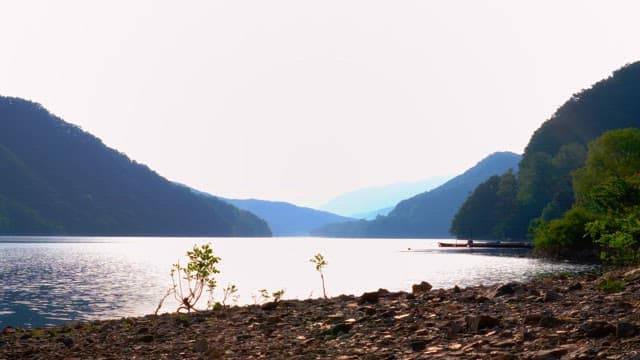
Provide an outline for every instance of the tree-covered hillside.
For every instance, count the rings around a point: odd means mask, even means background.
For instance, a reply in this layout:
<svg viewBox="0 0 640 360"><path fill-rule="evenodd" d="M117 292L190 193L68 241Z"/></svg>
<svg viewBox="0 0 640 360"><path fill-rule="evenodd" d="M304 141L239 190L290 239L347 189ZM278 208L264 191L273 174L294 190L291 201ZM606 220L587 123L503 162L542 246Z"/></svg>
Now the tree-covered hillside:
<svg viewBox="0 0 640 360"><path fill-rule="evenodd" d="M519 166L517 195L513 199L511 212L489 218L484 214L487 229L498 229L503 236L518 239L526 238L531 225L538 220L546 221L560 217L574 202L571 173L584 164L587 152L587 144L608 130L631 127L640 127L640 62L627 65L614 72L612 76L597 83L573 96L564 104L531 137ZM458 217L468 222L480 222L466 211L470 208L489 208L493 204L473 195ZM463 232L469 224L452 229L457 236L466 236ZM489 235L485 232L480 237Z"/></svg>
<svg viewBox="0 0 640 360"><path fill-rule="evenodd" d="M381 216L371 221L364 220L324 226L314 231L315 235L338 237L354 237L425 238L450 237L450 227L453 216L472 190L479 184L494 175L500 174L510 169L516 169L521 156L508 152L498 152L487 157L465 172L434 189L402 201L386 216Z"/></svg>
<svg viewBox="0 0 640 360"><path fill-rule="evenodd" d="M97 138L51 114L39 104L15 98L0 97L0 234L117 235L252 236L267 236L271 233L265 222L252 214L215 199L204 199L168 181L144 165L137 163L118 151L107 147Z"/></svg>
<svg viewBox="0 0 640 360"><path fill-rule="evenodd" d="M602 260L619 265L627 265L640 263L640 131L637 127L607 131L589 145L588 155L584 166L573 172L573 184L576 200L571 209L564 213L561 218L548 221L540 221L535 228L534 234L535 248L538 253L558 257L583 259L599 255Z"/></svg>
<svg viewBox="0 0 640 360"><path fill-rule="evenodd" d="M496 226L496 219L507 218L513 213L514 201L517 191L517 181L514 173L511 169L501 176L495 175L491 177L486 181L478 186L471 195L463 204L456 214L451 224L451 228L450 232L464 238L471 239L491 240L507 238L506 230L499 222Z"/></svg>

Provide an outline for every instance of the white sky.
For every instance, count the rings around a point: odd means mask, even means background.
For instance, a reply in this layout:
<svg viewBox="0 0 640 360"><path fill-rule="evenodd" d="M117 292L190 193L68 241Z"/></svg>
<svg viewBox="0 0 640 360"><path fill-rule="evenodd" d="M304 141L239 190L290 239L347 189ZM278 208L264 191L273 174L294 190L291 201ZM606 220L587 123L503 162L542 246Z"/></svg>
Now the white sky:
<svg viewBox="0 0 640 360"><path fill-rule="evenodd" d="M363 187L460 173L491 152L506 150L522 153L531 135L570 95L606 76L624 64L640 60L640 4L634 1L450 1L299 0L283 1L87 1L14 1L0 1L0 95L23 97L41 103L53 113L101 138L106 143L169 178L221 196L283 200L308 205L319 205L337 194Z"/></svg>

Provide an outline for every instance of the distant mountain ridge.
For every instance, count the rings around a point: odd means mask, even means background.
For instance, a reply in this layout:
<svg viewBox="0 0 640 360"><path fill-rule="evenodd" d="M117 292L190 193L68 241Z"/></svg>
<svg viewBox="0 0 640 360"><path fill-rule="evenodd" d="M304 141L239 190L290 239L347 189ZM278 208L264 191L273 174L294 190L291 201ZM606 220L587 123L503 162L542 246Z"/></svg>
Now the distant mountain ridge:
<svg viewBox="0 0 640 360"><path fill-rule="evenodd" d="M249 211L254 214L265 220L271 229L274 236L309 236L312 230L330 223L352 221L353 218L344 217L329 212L298 206L284 202L269 201L253 199L240 200L236 199L222 199L241 209Z"/></svg>
<svg viewBox="0 0 640 360"><path fill-rule="evenodd" d="M320 209L344 216L356 218L376 216L372 213L382 213L385 208L392 208L400 201L415 195L432 189L451 179L453 176L433 176L423 180L408 182L400 182L382 186L369 187L342 194L332 199L325 204L319 207Z"/></svg>
<svg viewBox="0 0 640 360"><path fill-rule="evenodd" d="M271 232L265 222L252 214L216 199L204 199L170 182L144 165L131 160L125 155L104 145L98 138L55 116L38 104L18 98L0 97L0 234L15 235L125 235L174 236L270 236Z"/></svg>
<svg viewBox="0 0 640 360"><path fill-rule="evenodd" d="M450 237L449 231L452 220L457 210L477 185L494 175L502 174L508 170L517 168L521 156L511 152L497 152L486 157L473 167L436 188L402 201L386 216L382 216L372 221L361 221L338 224L330 224L315 230L313 234L321 236L340 237L372 237L395 238L439 238Z"/></svg>
<svg viewBox="0 0 640 360"><path fill-rule="evenodd" d="M392 206L376 210L370 212L354 214L352 217L356 219L371 220L372 220L379 216L385 216L387 215L392 211L394 207Z"/></svg>
<svg viewBox="0 0 640 360"><path fill-rule="evenodd" d="M355 220L352 218L344 217L328 212L305 207L298 206L294 204L280 201L272 201L256 199L233 199L216 196L196 189L191 188L183 184L176 183L203 197L218 199L250 212L262 218L269 226L274 236L306 236L310 235L312 230L330 223L336 223Z"/></svg>

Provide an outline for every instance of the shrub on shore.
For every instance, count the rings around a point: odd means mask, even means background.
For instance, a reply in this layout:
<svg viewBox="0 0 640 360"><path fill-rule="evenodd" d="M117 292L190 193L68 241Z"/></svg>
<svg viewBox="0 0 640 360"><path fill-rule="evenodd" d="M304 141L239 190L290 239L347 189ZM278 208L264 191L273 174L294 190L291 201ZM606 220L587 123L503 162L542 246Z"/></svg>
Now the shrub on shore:
<svg viewBox="0 0 640 360"><path fill-rule="evenodd" d="M324 278L323 269L328 263L325 259L323 255L319 253L317 253L309 261L315 264L315 268L319 273L321 278L323 294L324 298L327 299L327 297Z"/></svg>
<svg viewBox="0 0 640 360"><path fill-rule="evenodd" d="M201 246L194 245L193 249L187 252L187 257L190 259L185 268L178 262L172 266L170 274L172 281L172 286L161 300L155 311L156 315L162 306L165 299L172 294L179 304L176 312L185 312L198 311L196 306L206 288L211 295L216 286L215 274L219 273L216 264L222 259L214 254L211 244L205 244Z"/></svg>

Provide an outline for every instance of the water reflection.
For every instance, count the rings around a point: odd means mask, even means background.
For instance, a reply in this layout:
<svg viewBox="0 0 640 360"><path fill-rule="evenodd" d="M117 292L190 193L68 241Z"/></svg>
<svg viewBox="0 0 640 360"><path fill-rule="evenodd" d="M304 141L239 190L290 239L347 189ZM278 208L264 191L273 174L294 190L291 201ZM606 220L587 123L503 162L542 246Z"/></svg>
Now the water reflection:
<svg viewBox="0 0 640 360"><path fill-rule="evenodd" d="M172 263L184 258L183 254L196 243L212 242L216 254L222 257L218 282L220 287L233 282L240 290L240 304L252 303L259 289L277 290L286 289L285 298L319 297L322 293L320 279L309 259L314 253L321 252L329 262L325 274L328 295L357 294L382 287L391 290L409 290L412 284L426 279L435 287L465 286L526 279L542 272L573 271L585 270L585 266L553 263L522 257L522 251L510 249L483 249L444 251L438 249L435 240L326 239L310 238L239 239L149 238L9 238L0 238L0 329L7 325L36 327L68 321L143 315L153 312L159 300L170 285L169 271ZM164 309L169 312L175 309L175 303L169 300ZM408 248L422 250L407 252ZM222 298L219 291L215 298Z"/></svg>

